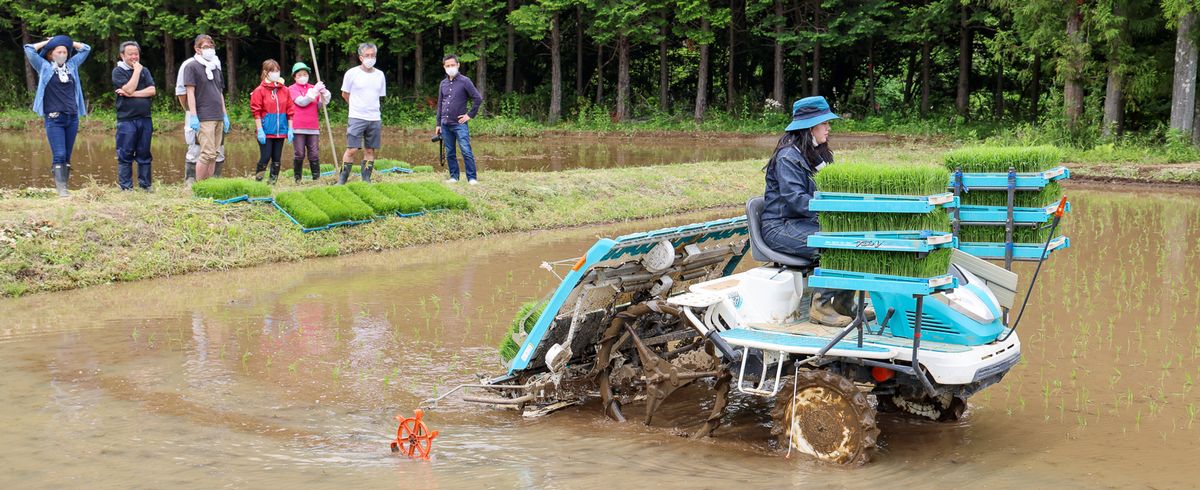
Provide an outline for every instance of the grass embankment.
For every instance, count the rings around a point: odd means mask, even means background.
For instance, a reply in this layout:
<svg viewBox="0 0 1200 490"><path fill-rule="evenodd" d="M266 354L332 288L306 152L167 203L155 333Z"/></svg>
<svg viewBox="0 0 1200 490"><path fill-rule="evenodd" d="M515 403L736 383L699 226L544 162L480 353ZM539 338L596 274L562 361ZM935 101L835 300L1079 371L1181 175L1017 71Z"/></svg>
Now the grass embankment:
<svg viewBox="0 0 1200 490"><path fill-rule="evenodd" d="M535 173L493 172L478 186L457 185L452 188L471 203L467 210L431 213L417 218L383 220L365 225L306 234L270 205L249 203L223 205L195 197L180 186L158 186L155 193L123 193L110 186L91 186L72 191L71 199L55 199L50 190L0 191L0 295L9 296L174 275L395 248L509 232L537 230L653 217L722 206L737 206L762 189L761 160L738 162L710 162L666 166ZM432 176L382 176L385 182L433 181Z"/></svg>

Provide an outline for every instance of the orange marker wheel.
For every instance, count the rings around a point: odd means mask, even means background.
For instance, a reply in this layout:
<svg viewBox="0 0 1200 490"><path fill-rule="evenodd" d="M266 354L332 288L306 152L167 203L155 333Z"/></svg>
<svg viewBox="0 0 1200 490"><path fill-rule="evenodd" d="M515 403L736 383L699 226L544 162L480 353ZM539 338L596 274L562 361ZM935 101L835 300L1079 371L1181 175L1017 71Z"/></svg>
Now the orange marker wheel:
<svg viewBox="0 0 1200 490"><path fill-rule="evenodd" d="M432 449L432 442L438 436L438 431L430 431L422 421L424 415L422 410L416 409L412 418L406 418L399 415L395 417L399 423L396 439L390 444L392 452L400 452L412 459L428 460Z"/></svg>

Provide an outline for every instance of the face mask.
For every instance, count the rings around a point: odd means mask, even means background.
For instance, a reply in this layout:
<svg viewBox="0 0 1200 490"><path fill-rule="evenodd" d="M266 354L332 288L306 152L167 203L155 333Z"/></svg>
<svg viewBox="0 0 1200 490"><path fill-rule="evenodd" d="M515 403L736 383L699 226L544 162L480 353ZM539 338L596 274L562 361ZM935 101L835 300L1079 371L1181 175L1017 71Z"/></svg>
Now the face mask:
<svg viewBox="0 0 1200 490"><path fill-rule="evenodd" d="M54 54L52 57L55 63L60 65L65 64L68 58L66 54Z"/></svg>
<svg viewBox="0 0 1200 490"><path fill-rule="evenodd" d="M375 65L376 59L374 58L363 58L362 61L363 66L367 68L371 68Z"/></svg>
<svg viewBox="0 0 1200 490"><path fill-rule="evenodd" d="M309 77L305 76L299 76L295 78L295 80L298 84L304 85L308 83Z"/></svg>
<svg viewBox="0 0 1200 490"><path fill-rule="evenodd" d="M458 73L458 67L449 67L444 69L447 75L451 77L455 77Z"/></svg>
<svg viewBox="0 0 1200 490"><path fill-rule="evenodd" d="M272 72L268 72L268 80L274 82L279 80L280 78L280 72L276 71Z"/></svg>
<svg viewBox="0 0 1200 490"><path fill-rule="evenodd" d="M216 54L215 53L215 49L211 48L205 48L201 50L201 56L207 61L211 61L215 58Z"/></svg>

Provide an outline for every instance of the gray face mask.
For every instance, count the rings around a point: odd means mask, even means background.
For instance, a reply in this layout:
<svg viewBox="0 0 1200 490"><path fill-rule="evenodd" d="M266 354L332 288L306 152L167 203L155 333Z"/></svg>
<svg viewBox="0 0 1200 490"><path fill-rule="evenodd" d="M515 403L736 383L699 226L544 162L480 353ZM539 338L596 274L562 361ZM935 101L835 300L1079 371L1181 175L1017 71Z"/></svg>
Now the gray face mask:
<svg viewBox="0 0 1200 490"><path fill-rule="evenodd" d="M66 54L55 54L51 56L55 64L62 65L67 61L68 57Z"/></svg>

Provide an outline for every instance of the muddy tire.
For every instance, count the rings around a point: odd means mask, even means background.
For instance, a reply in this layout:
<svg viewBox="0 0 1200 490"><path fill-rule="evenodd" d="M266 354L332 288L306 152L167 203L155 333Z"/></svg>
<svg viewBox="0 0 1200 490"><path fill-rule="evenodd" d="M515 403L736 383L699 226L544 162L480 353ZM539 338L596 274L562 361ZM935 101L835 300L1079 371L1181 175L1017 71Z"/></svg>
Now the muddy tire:
<svg viewBox="0 0 1200 490"><path fill-rule="evenodd" d="M869 453L875 446L879 431L876 425L876 412L865 394L848 379L828 371L802 371L782 385L772 412L772 432L782 448L796 450L824 462L845 465L861 465L869 462Z"/></svg>
<svg viewBox="0 0 1200 490"><path fill-rule="evenodd" d="M877 398L880 412L901 413L937 422L951 422L959 420L966 410L967 405L966 400L947 394L936 397L931 397L923 395L918 397L898 395L884 395Z"/></svg>

